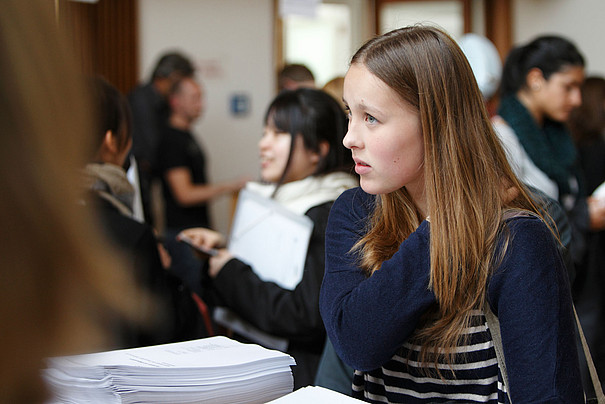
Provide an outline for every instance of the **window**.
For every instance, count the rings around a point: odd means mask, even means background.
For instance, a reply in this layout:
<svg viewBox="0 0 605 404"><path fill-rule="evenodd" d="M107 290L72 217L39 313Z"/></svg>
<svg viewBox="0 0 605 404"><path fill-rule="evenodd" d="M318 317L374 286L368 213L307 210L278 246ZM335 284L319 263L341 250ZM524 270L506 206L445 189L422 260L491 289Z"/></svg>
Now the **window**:
<svg viewBox="0 0 605 404"><path fill-rule="evenodd" d="M380 5L379 12L379 33L384 33L394 29L413 24L422 23L436 25L444 29L453 37L458 38L465 33L465 27L463 3L456 0L450 1L395 1L385 2Z"/></svg>
<svg viewBox="0 0 605 404"><path fill-rule="evenodd" d="M314 74L317 86L321 87L328 81L337 76L343 76L346 72L349 60L352 54L351 25L351 13L350 6L345 4L320 3L317 7L317 13L315 17L310 17L295 15L283 16L283 58L285 63L300 63L306 65Z"/></svg>

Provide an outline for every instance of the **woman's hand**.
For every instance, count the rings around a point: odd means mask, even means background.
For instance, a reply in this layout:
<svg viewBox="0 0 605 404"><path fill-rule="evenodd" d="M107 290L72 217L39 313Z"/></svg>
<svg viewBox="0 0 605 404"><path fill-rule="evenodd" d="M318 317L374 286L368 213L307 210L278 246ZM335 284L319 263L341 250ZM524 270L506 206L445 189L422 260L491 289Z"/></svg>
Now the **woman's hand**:
<svg viewBox="0 0 605 404"><path fill-rule="evenodd" d="M178 240L186 240L194 246L204 249L213 251L211 255L205 255L197 250L199 255L204 255L203 259L209 258L209 266L208 273L211 278L215 278L223 267L233 256L227 249L223 248L216 250L213 249L220 247L224 247L226 242L225 238L221 233L205 228L192 228L181 231L177 237Z"/></svg>
<svg viewBox="0 0 605 404"><path fill-rule="evenodd" d="M177 240L188 239L193 245L208 249L222 247L225 245L225 237L221 233L205 228L191 228L181 231L177 236Z"/></svg>
<svg viewBox="0 0 605 404"><path fill-rule="evenodd" d="M225 238L221 233L205 228L190 228L182 231L177 235L176 239L184 242L190 245L195 253L200 259L205 260L217 253L216 247L222 247L225 243Z"/></svg>
<svg viewBox="0 0 605 404"><path fill-rule="evenodd" d="M219 273L227 262L233 258L234 258L232 254L226 249L220 249L217 254L209 259L209 266L208 273L211 278L215 278Z"/></svg>

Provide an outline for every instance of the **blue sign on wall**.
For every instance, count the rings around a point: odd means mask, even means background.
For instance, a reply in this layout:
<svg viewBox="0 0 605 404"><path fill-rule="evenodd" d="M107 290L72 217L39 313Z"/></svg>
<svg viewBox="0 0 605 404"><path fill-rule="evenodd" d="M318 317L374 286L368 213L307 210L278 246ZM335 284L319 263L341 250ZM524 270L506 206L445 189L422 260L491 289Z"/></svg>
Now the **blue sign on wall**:
<svg viewBox="0 0 605 404"><path fill-rule="evenodd" d="M237 116L244 116L248 114L250 109L250 97L246 94L240 93L238 94L233 94L230 99L230 110L232 115Z"/></svg>

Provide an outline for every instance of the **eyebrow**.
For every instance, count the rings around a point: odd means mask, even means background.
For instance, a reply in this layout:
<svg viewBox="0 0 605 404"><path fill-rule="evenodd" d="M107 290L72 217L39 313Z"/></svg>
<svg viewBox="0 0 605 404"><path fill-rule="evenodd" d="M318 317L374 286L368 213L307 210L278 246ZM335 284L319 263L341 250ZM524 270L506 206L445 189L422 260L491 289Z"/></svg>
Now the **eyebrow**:
<svg viewBox="0 0 605 404"><path fill-rule="evenodd" d="M357 107L369 113L374 114L379 113L381 112L379 108L373 107L362 102L358 104L357 103Z"/></svg>

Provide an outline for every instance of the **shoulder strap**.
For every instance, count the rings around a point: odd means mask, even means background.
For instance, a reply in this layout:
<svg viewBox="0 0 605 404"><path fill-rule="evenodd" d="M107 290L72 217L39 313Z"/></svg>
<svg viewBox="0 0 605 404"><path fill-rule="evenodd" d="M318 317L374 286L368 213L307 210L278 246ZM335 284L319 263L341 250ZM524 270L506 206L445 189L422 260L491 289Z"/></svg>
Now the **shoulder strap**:
<svg viewBox="0 0 605 404"><path fill-rule="evenodd" d="M511 404L512 404L512 400L510 397L510 386L508 379L504 355L499 323L498 319L492 311L488 303L486 301L484 310L487 323L492 337L498 363L503 379L503 383L506 388L508 399Z"/></svg>
<svg viewBox="0 0 605 404"><path fill-rule="evenodd" d="M510 404L513 404L510 395L510 386L507 374L500 329L499 320L492 311L488 303L486 302L484 311L493 341L497 359L508 394ZM605 404L605 396L587 343L574 305L572 305L576 321L578 331L582 344L583 350L590 373L598 404Z"/></svg>
<svg viewBox="0 0 605 404"><path fill-rule="evenodd" d="M595 392L597 401L598 404L605 404L605 398L599 378L589 350L589 348L582 329L581 324L574 305L572 305L576 321L577 327L578 332L582 343L582 347L584 352Z"/></svg>

